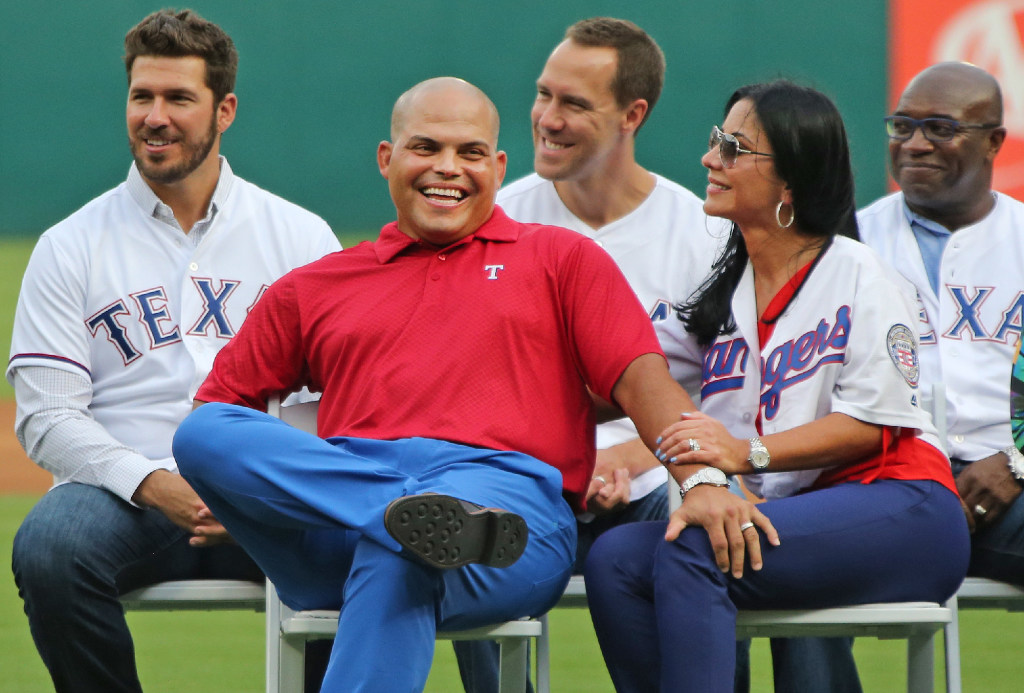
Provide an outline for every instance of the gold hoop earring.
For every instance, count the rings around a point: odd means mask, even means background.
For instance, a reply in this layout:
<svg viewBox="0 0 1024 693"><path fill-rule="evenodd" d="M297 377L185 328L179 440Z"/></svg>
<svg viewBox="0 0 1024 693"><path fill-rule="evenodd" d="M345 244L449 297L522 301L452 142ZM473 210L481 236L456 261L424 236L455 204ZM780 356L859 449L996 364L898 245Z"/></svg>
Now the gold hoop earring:
<svg viewBox="0 0 1024 693"><path fill-rule="evenodd" d="M789 228L795 220L795 208L793 208L792 204L789 205L791 212L788 222L783 223L780 216L782 208L785 203L781 200L775 209L775 215L777 223L780 228Z"/></svg>

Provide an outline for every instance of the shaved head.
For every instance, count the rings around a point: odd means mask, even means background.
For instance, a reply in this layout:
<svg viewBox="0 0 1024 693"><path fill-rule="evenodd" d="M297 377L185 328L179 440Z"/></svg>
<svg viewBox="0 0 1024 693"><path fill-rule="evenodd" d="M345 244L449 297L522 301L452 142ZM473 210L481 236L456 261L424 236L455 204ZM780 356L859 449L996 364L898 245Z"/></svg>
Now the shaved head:
<svg viewBox="0 0 1024 693"><path fill-rule="evenodd" d="M395 103L392 113L390 134L392 141L396 140L409 113L414 112L418 101L424 96L446 91L457 93L483 103L490 115L490 127L493 134L493 143L497 142L500 125L499 115L496 107L483 91L474 85L464 80L453 77L437 77L420 82L402 94Z"/></svg>
<svg viewBox="0 0 1024 693"><path fill-rule="evenodd" d="M499 119L495 106L481 90L461 79L442 77L421 82L402 94L395 103L391 121L391 140L378 144L378 163L381 174L386 178L397 213L399 230L418 241L443 248L474 232L488 221L494 210L496 193L504 179L507 157L497 146Z"/></svg>
<svg viewBox="0 0 1024 693"><path fill-rule="evenodd" d="M972 112L975 117L983 118L987 122L1002 123L1003 115L1003 106L1000 86L993 76L977 66L963 62L942 62L926 68L913 78L904 91L901 101L913 92L919 91L943 93L952 105Z"/></svg>

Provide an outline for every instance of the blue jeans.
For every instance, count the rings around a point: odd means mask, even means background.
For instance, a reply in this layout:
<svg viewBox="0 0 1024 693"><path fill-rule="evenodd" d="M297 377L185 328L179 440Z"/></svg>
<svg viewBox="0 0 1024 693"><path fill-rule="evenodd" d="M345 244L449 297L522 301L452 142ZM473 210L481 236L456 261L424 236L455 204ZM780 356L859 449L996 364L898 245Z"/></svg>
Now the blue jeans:
<svg viewBox="0 0 1024 693"><path fill-rule="evenodd" d="M188 546L188 535L157 510L136 508L101 488L79 484L64 484L49 491L28 514L14 538L12 566L35 644L52 678L56 693L142 693L135 667L133 643L118 595L136 588L166 580L208 578L264 581L261 572L238 545L228 545L199 549Z"/></svg>
<svg viewBox="0 0 1024 693"><path fill-rule="evenodd" d="M594 546L585 569L591 615L611 678L619 693L671 690L681 693L728 693L733 690L735 661L735 615L738 608L816 608L882 601L944 601L957 589L966 571L970 548L966 524L956 495L934 481L881 481L870 484L848 483L760 505L780 533L780 547L763 546L765 561L761 571L747 570L739 581L717 569L707 535L701 527L686 528L675 542L664 542L665 523L641 523L624 526L606 533Z"/></svg>
<svg viewBox="0 0 1024 693"><path fill-rule="evenodd" d="M772 638L770 642L773 670L774 693L863 693L852 649L853 637L806 638ZM737 641L735 693L747 693L750 689L749 640Z"/></svg>
<svg viewBox="0 0 1024 693"><path fill-rule="evenodd" d="M436 631L466 629L545 612L557 601L568 581L575 544L575 525L570 508L562 497L561 474L553 467L522 453L497 451L420 438L381 440L340 437L324 441L255 410L223 404L206 404L187 417L175 435L173 451L182 473L236 540L245 547L275 585L283 602L295 609L341 609L339 625L324 682L324 691L416 691L424 687L432 661ZM387 504L400 496L436 491L483 505L510 509L523 517L531 531L524 553L512 566L500 569L473 564L455 570L437 570L407 556L383 526Z"/></svg>
<svg viewBox="0 0 1024 693"><path fill-rule="evenodd" d="M664 520L668 517L668 507L667 484L663 484L641 498L631 503L620 512L602 515L587 523L577 522L578 541L573 574L582 574L583 566L592 545L599 536L613 527L632 522ZM455 652L465 693L498 693L500 648L495 641L453 641L452 645ZM528 691L532 691L532 685L528 680Z"/></svg>
<svg viewBox="0 0 1024 693"><path fill-rule="evenodd" d="M968 575L993 579L1024 586L1024 492L1008 508L1003 515L996 523L983 529L976 531L972 537L972 549ZM958 476L969 463L953 459L952 466L954 476Z"/></svg>

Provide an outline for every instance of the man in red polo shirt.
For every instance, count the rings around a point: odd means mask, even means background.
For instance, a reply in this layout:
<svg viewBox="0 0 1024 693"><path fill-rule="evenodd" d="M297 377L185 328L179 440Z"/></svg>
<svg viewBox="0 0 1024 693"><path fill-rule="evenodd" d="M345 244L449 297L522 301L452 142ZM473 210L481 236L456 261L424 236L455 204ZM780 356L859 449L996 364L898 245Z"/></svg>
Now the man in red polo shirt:
<svg viewBox="0 0 1024 693"><path fill-rule="evenodd" d="M670 376L648 318L611 258L592 241L565 229L514 222L493 204L507 158L497 149L498 115L491 101L476 87L455 78L438 78L416 85L399 99L392 114L391 141L379 144L378 162L397 209L398 221L385 226L378 238L293 271L271 287L218 358L196 400L215 403L199 407L178 430L173 451L183 473L231 535L249 551L292 608L344 607L323 690L420 690L428 677L436 629L457 630L542 613L557 601L569 577L575 549L575 511L581 510L594 464L594 414L590 392L617 404L636 421L641 437L653 448L659 433L694 405ZM306 387L321 392L318 439L262 414L270 396ZM736 496L737 524L760 513ZM197 543L211 530L199 528Z"/></svg>

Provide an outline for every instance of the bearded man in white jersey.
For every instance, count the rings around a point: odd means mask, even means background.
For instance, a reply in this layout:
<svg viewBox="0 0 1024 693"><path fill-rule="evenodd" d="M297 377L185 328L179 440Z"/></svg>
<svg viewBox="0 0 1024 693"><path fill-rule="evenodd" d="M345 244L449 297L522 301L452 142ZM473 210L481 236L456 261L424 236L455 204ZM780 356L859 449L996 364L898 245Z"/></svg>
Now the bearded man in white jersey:
<svg viewBox="0 0 1024 693"><path fill-rule="evenodd" d="M140 693L132 640L118 595L163 580L205 578L264 579L256 566L237 545L222 542L229 537L192 488L180 476L170 450L173 432L192 407L192 394L208 373L217 351L231 338L267 287L288 271L341 248L324 220L235 176L220 152L221 137L235 119L237 51L223 29L191 12L161 11L148 15L125 38L128 91L126 118L133 163L126 181L43 233L32 255L19 297L7 375L17 398L16 434L32 460L54 475L55 485L28 514L14 540L13 569L35 642L58 693Z"/></svg>

